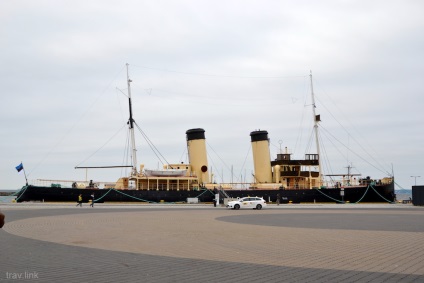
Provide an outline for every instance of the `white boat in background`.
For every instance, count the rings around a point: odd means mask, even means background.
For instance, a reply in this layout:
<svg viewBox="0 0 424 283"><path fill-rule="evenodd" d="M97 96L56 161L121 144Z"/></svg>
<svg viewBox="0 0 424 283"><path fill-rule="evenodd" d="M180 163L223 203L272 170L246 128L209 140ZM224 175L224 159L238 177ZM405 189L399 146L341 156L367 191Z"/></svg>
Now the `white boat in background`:
<svg viewBox="0 0 424 283"><path fill-rule="evenodd" d="M186 175L187 170L183 169L169 169L155 170L151 170L145 169L144 172L145 175L149 177L162 177L160 176L167 177L178 177Z"/></svg>

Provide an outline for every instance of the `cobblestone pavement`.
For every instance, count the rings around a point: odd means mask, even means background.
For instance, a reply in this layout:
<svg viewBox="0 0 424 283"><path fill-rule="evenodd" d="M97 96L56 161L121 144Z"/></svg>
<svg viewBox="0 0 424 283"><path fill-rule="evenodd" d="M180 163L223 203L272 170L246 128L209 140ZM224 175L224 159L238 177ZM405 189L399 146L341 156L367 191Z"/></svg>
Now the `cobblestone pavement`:
<svg viewBox="0 0 424 283"><path fill-rule="evenodd" d="M1 254L0 261L0 280L13 282L23 280L36 280L40 282L424 282L424 208L407 205L290 205L270 206L265 210L228 210L224 208L201 205L136 205L100 204L93 208L89 207L77 208L72 204L9 204L0 206L6 217L6 224L0 231Z"/></svg>

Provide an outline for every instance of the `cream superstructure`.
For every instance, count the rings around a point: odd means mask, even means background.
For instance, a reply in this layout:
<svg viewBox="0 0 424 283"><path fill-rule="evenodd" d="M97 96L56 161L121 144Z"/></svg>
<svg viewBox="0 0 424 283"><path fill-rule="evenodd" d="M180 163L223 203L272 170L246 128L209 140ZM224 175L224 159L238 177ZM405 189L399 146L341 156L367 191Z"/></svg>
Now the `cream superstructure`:
<svg viewBox="0 0 424 283"><path fill-rule="evenodd" d="M209 174L204 130L199 128L191 129L186 132L187 138L187 146L189 158L189 163L164 164L163 169L151 170L144 169L144 165L140 165L140 171L138 174L134 175L128 179L135 183L136 190L162 190L166 191L173 190L197 190L209 183Z"/></svg>

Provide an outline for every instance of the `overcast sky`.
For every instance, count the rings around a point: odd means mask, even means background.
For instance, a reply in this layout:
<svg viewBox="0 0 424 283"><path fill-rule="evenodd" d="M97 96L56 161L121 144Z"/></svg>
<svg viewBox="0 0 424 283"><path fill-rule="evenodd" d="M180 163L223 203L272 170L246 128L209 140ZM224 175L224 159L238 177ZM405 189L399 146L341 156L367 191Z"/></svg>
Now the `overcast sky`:
<svg viewBox="0 0 424 283"><path fill-rule="evenodd" d="M417 184L424 184L423 112L424 36L424 1L283 1L258 0L254 1L78 1L41 1L2 0L0 4L0 81L2 102L0 106L1 140L0 189L15 190L26 184L24 177L14 169L22 161L30 181L38 179L114 181L126 172L117 169L101 170L75 170L74 166L100 166L128 164L125 155L128 110L125 63L130 63L134 119L169 163L187 161L185 131L192 128L205 128L210 165L218 182L232 180L252 181L253 162L250 147L250 132L259 129L269 131L271 159L281 150L288 147L294 158L303 158L304 153L315 153L315 149L310 149L312 115L309 74L312 69L317 114L321 114L321 140L330 165L324 166L333 174L345 172L348 164L364 177L380 178L394 170L396 181L403 188L410 189L416 178ZM149 168L158 168L161 164L137 130L136 135L138 162Z"/></svg>

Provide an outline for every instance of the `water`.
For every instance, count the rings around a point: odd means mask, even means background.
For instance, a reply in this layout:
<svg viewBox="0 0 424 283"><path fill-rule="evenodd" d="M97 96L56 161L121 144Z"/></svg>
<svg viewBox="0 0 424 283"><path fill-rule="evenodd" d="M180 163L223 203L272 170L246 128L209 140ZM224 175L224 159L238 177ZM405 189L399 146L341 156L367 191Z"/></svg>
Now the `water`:
<svg viewBox="0 0 424 283"><path fill-rule="evenodd" d="M407 191L403 190L402 192L396 192L396 199L399 201L412 199L412 191Z"/></svg>
<svg viewBox="0 0 424 283"><path fill-rule="evenodd" d="M17 196L0 196L0 203L12 203L13 201L16 197Z"/></svg>

